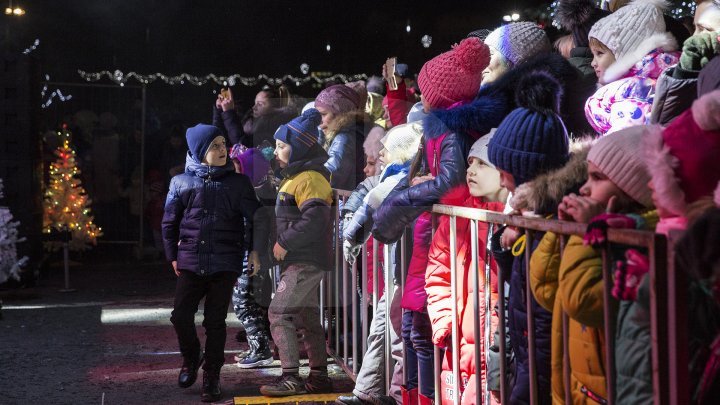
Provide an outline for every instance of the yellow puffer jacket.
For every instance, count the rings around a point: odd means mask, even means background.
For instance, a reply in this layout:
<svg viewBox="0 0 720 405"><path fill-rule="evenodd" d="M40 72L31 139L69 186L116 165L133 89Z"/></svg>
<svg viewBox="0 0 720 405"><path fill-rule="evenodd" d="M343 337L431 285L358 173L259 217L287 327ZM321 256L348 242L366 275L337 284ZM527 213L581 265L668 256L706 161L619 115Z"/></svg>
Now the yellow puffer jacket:
<svg viewBox="0 0 720 405"><path fill-rule="evenodd" d="M556 234L547 233L533 254L530 263L530 281L534 296L541 306L553 311L551 360L552 378L552 395L554 404L564 404L562 314L567 313L569 317L569 342L571 374L571 390L573 404L600 404L594 398L606 398L606 386L604 356L603 311L602 259L599 252L583 244L582 238L578 236L570 236L563 255L560 259L560 240Z"/></svg>

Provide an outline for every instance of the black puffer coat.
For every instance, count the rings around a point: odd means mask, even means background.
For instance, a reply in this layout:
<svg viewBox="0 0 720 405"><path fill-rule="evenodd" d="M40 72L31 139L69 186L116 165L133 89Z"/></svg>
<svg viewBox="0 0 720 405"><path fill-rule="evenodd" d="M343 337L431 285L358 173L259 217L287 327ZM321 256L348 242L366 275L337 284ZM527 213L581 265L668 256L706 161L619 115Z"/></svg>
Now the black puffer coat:
<svg viewBox="0 0 720 405"><path fill-rule="evenodd" d="M259 205L252 184L247 176L235 173L233 166L229 161L224 167L205 166L197 162L187 154L185 173L173 177L170 184L162 224L162 234L167 261L177 261L177 269L190 271L203 275L207 275L223 271L241 272L243 259L246 249L253 247L253 231L254 217ZM262 228L263 224L257 224Z"/></svg>

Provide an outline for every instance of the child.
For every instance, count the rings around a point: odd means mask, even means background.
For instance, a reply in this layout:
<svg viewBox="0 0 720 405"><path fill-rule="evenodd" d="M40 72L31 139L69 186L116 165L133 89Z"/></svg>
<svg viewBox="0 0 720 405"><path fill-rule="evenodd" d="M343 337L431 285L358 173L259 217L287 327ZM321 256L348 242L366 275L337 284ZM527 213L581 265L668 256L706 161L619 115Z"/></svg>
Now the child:
<svg viewBox="0 0 720 405"><path fill-rule="evenodd" d="M269 243L269 235L261 235L257 233L254 236L261 247L258 252L262 267L250 269L245 260L243 270L233 290L232 301L234 311L244 330L249 348L249 352L235 356L238 367L246 369L269 365L273 362L273 358L269 343L270 337L269 323L267 315L267 308L270 302L271 282L268 271L271 261ZM260 148L246 148L241 144L237 144L232 147L229 155L235 167L235 172L244 174L249 177L261 205L258 209L256 219L270 225L274 219L272 214L276 195L270 163L266 158Z"/></svg>
<svg viewBox="0 0 720 405"><path fill-rule="evenodd" d="M634 125L641 125L649 123L656 81L664 70L676 64L679 59L678 45L676 39L667 32L663 16L663 3L656 0L634 0L633 2L610 15L597 21L589 31L589 43L593 56L592 66L596 73L601 86L585 103L585 116L597 133L606 134Z"/></svg>
<svg viewBox="0 0 720 405"><path fill-rule="evenodd" d="M537 72L527 76L518 83L518 103L521 107L514 110L503 120L489 144L489 160L500 172L501 184L511 192L521 185L541 175L565 165L569 158L569 139L563 122L557 115L561 96L559 83L547 73ZM527 316L535 317L537 382L539 404L549 403L550 391L549 343L551 314L525 293L526 275L523 248L513 252L517 257L509 256L509 251L518 236L518 232L506 228L500 237L500 231L494 236L493 251L501 271L510 272L509 280L508 323L510 340L515 354L517 371L509 403L530 403L530 394ZM534 240L524 242L528 249L534 250L542 234L536 233ZM528 315L526 305L528 299L532 300L532 312ZM535 212L545 216L548 212ZM500 246L496 243L499 236Z"/></svg>
<svg viewBox="0 0 720 405"><path fill-rule="evenodd" d="M328 158L327 154L318 144L318 126L322 120L319 111L311 108L285 125L280 126L274 136L276 140L275 158L282 169L282 179L276 205L277 240L273 249L274 258L281 263L282 271L280 281L269 308L270 327L274 342L278 349L282 368L282 375L276 383L260 386L260 393L269 396L286 396L307 393L331 392L332 385L327 373L327 359L324 332L319 320L318 289L326 271L331 270L332 228L332 191L329 181L329 173L324 165ZM298 331L303 335L302 339L309 358L311 372L305 384L299 374Z"/></svg>
<svg viewBox="0 0 720 405"><path fill-rule="evenodd" d="M460 384L446 384L441 394L443 403L452 403L456 390L462 390L462 404L474 404L477 390L475 373L480 372L485 380L486 370L486 349L483 336L474 336L474 317L478 318L479 330L484 331L486 322L491 322L493 331L497 325L497 319L490 319L497 292L496 283L492 283L492 291L484 291L484 273L487 260L486 252L488 223L479 222L478 230L479 266L480 272L476 275L480 289L478 314L474 312L472 304L474 284L470 239L470 220L458 218L457 225L458 245L457 245L458 281L457 291L459 332ZM428 259L425 288L428 295L428 309L433 331L433 343L441 347L452 347L451 276L449 242L449 218L443 217L433 238ZM462 188L454 195L443 198L442 203L502 212L507 195L507 190L500 186L500 174L489 161L487 154L487 145L493 135L486 135L474 143L468 157L469 166L466 178L467 187ZM453 351L447 351L443 362L441 382L451 381ZM474 349L475 343L481 346L481 365L475 365ZM487 293L491 295L491 307L485 307ZM495 272L495 265L492 261L491 267Z"/></svg>
<svg viewBox="0 0 720 405"><path fill-rule="evenodd" d="M189 149L187 156L185 173L173 177L169 188L162 225L165 252L178 278L171 321L177 334L183 363L178 379L179 387L188 388L196 381L198 367L204 362L203 384L201 398L202 402L215 402L222 396L219 381L220 370L224 362L224 351L226 336L225 320L233 286L238 276L245 249L251 246L254 217L258 204L252 184L246 176L234 173L232 164L228 161L224 138L219 128L208 125L199 124L187 130L186 136ZM205 297L203 326L206 334L204 358L196 332L194 319L200 300ZM250 265L258 269L260 265L255 247L249 256Z"/></svg>
<svg viewBox="0 0 720 405"><path fill-rule="evenodd" d="M566 312L570 318L569 328L571 383L570 389L574 403L602 403L607 400L606 381L606 366L604 357L602 263L600 253L591 246L585 246L581 236L570 236L563 257L559 258L559 241L557 235L547 232L532 257L530 265L530 280L535 297L543 307L552 311L552 396L555 403L564 403L562 316ZM631 127L599 140L591 147L587 159L587 181L580 188L579 195L572 193L564 197L558 208L558 215L561 220L588 223L594 217L605 212L640 213L648 210L652 205L649 190L646 185L649 176L644 164L637 154L643 133L644 127Z"/></svg>
<svg viewBox="0 0 720 405"><path fill-rule="evenodd" d="M415 162L420 163L409 170L409 174L382 203L374 215L373 236L382 243L392 243L399 240L406 226L415 221L413 232L413 250L402 300L402 307L408 310L403 314L402 333L406 349L406 372L407 382L404 393L404 400L429 404L434 395L434 374L432 332L426 309L425 274L428 253L431 240L431 217L427 210L453 188L463 187L466 172L465 159L472 144L481 134L462 130L464 124L461 120L443 121L435 115L428 115L423 124L424 149L416 157ZM482 78L481 73L489 61L489 49L475 37L462 40L457 46L425 63L418 77L418 82L422 91L422 101L425 110L451 110L452 106L470 102L476 94ZM418 395L418 379L423 391Z"/></svg>

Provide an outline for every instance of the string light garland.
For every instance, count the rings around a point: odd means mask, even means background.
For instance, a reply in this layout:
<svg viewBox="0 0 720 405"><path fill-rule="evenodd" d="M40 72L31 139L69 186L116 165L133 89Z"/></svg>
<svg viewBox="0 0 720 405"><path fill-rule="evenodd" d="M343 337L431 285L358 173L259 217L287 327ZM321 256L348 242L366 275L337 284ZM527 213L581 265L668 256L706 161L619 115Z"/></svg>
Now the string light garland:
<svg viewBox="0 0 720 405"><path fill-rule="evenodd" d="M70 231L72 235L72 239L69 244L70 250L86 250L91 245L95 245L97 238L103 235L102 230L93 223L93 217L90 212L91 201L88 197L78 178L80 171L76 166L74 149L70 145L70 132L64 127L62 131L58 131L57 135L62 138L62 146L58 147L55 153L57 160L50 165L50 183L44 193L43 212L43 232L49 234L54 230L61 232ZM44 242L47 250L58 250L61 246L61 242L52 242Z"/></svg>
<svg viewBox="0 0 720 405"><path fill-rule="evenodd" d="M35 39L34 43L30 47L26 48L23 52L24 55L28 55L38 47L40 43L40 41L39 39Z"/></svg>
<svg viewBox="0 0 720 405"><path fill-rule="evenodd" d="M121 86L133 80L141 84L149 84L159 80L171 85L183 85L187 83L197 86L201 86L211 82L223 86L234 86L238 85L249 86L257 86L264 83L275 86L290 82L298 86L310 83L315 84L324 84L339 81L348 82L367 79L367 74L359 74L351 75L337 74L326 77L319 77L314 74L302 77L287 75L280 77L273 77L263 74L253 77L245 77L238 74L227 76L222 76L211 74L204 76L196 76L185 73L175 76L170 76L159 73L144 75L134 72L124 73L118 69L113 72L107 70L93 73L78 70L79 75L88 82L96 82L104 78L108 79Z"/></svg>
<svg viewBox="0 0 720 405"><path fill-rule="evenodd" d="M41 108L44 109L48 108L53 102L53 100L56 96L61 102L63 102L71 100L73 96L69 94L64 96L59 88L51 93L48 99L41 104ZM46 74L45 77L46 81L43 86L41 93L41 99L44 99L48 91L48 83L50 79L49 75Z"/></svg>

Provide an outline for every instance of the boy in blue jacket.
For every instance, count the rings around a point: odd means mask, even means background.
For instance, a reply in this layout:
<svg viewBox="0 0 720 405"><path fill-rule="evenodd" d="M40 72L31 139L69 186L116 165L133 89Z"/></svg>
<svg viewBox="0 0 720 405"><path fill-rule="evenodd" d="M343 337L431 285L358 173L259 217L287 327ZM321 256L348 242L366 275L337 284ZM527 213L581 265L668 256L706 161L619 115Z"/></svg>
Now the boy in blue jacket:
<svg viewBox="0 0 720 405"><path fill-rule="evenodd" d="M186 159L185 172L171 178L162 224L162 233L166 257L178 277L171 321L177 335L183 362L177 384L182 388L190 387L196 380L199 367L204 362L203 384L201 398L202 402L215 402L222 396L219 381L220 370L224 362L224 350L226 338L226 316L234 284L238 277L245 252L253 243L253 218L259 205L252 184L247 176L235 173L233 164L228 161L225 139L219 128L209 125L199 124L187 130L186 136L189 149ZM196 331L194 319L200 300L204 297L204 325L206 336L204 356ZM249 255L249 266L257 271L260 267L257 249L253 248ZM258 236L255 240L258 244L263 239Z"/></svg>

